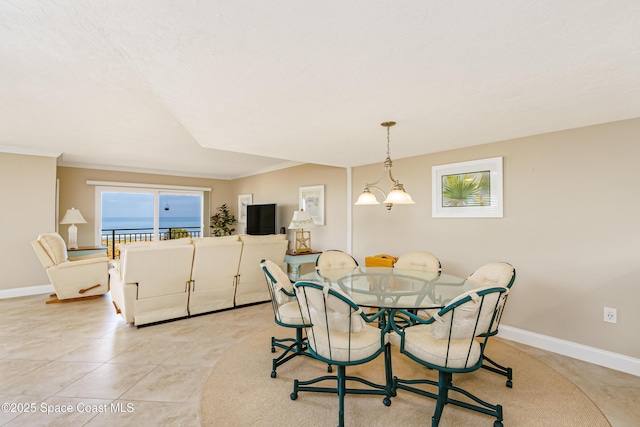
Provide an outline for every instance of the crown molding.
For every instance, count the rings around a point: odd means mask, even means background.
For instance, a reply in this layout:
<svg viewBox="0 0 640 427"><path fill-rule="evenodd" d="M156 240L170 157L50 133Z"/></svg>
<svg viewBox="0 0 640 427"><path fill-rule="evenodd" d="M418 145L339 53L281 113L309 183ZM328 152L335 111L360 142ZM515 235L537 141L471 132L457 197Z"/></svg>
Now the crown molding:
<svg viewBox="0 0 640 427"><path fill-rule="evenodd" d="M60 152L52 152L43 150L26 148L22 147L16 147L0 146L0 152L5 153L25 155L31 155L38 156L59 158L63 154Z"/></svg>

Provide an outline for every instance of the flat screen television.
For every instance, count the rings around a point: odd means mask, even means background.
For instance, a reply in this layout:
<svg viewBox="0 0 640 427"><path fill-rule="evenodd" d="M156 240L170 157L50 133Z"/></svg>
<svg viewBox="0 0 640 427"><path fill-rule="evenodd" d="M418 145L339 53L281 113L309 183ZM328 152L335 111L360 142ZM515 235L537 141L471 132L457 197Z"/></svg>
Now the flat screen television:
<svg viewBox="0 0 640 427"><path fill-rule="evenodd" d="M250 235L261 235L276 234L277 214L277 204L274 203L270 204L257 204L247 205L247 214L246 233Z"/></svg>

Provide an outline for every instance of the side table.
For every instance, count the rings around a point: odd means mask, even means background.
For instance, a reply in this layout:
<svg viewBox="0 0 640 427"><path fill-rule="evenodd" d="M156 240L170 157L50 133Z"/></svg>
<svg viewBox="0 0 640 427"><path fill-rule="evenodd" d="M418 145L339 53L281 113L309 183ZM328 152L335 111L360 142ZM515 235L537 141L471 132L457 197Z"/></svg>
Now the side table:
<svg viewBox="0 0 640 427"><path fill-rule="evenodd" d="M96 246L92 247L79 247L75 249L67 249L67 253L69 258L73 258L82 257L90 255L98 255L102 254L107 255L107 247L103 246Z"/></svg>
<svg viewBox="0 0 640 427"><path fill-rule="evenodd" d="M322 252L296 253L290 250L288 250L283 260L291 267L293 275L292 279L293 281L297 280L300 274L300 265L307 263L315 263L317 259Z"/></svg>

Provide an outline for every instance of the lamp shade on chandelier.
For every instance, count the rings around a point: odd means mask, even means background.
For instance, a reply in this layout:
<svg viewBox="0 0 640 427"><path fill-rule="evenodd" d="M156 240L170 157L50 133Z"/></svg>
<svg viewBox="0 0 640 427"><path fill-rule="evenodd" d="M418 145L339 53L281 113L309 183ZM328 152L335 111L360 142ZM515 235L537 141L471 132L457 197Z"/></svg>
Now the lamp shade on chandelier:
<svg viewBox="0 0 640 427"><path fill-rule="evenodd" d="M377 205L379 203L376 197L371 191L372 188L380 192L384 198L384 202L389 212L394 204L415 204L410 194L405 191L403 186L399 180L394 179L391 171L392 163L390 156L390 127L395 125L395 122L391 121L380 124L387 128L387 148L386 159L384 163L384 173L375 183L366 183L364 190L355 203L355 205ZM391 188L388 194L379 186L380 182L387 176L391 182Z"/></svg>

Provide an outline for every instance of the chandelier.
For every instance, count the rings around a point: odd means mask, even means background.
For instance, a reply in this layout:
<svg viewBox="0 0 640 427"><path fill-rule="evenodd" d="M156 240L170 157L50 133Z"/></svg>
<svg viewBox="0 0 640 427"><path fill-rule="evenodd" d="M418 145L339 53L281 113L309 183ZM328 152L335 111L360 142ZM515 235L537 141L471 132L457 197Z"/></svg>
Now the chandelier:
<svg viewBox="0 0 640 427"><path fill-rule="evenodd" d="M364 190L355 203L355 205L377 205L379 203L375 195L369 190L373 188L381 192L385 200L386 207L389 212L394 204L415 204L409 193L405 192L403 185L398 180L394 179L391 172L392 164L390 156L390 127L396 125L394 121L380 123L387 128L387 148L386 159L384 163L384 173L375 183L366 183ZM387 175L392 183L391 191L387 195L378 185Z"/></svg>

